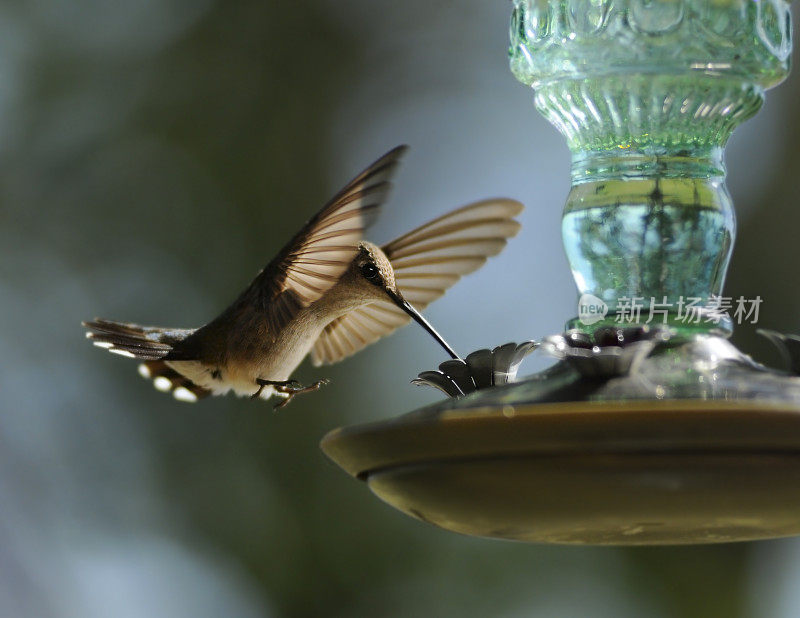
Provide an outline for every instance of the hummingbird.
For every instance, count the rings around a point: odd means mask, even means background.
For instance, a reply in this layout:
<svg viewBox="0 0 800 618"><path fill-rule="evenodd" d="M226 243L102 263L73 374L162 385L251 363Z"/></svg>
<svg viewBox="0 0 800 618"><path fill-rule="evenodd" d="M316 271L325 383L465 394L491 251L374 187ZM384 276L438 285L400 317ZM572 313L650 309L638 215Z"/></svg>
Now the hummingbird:
<svg viewBox="0 0 800 618"><path fill-rule="evenodd" d="M290 376L309 353L315 366L338 362L415 319L455 360L459 356L419 312L466 274L478 269L488 257L499 253L521 226L514 218L524 208L519 202L503 198L480 201L449 212L380 247L363 239L364 231L372 223L389 192L391 180L408 146L398 146L385 154L345 185L289 242L220 315L198 329L153 327L101 319L83 322L88 340L112 353L140 360L139 373L159 390L172 393L177 400L190 402L231 391L256 399L280 398L276 408L285 406L294 396L318 389L329 381L325 379L304 386Z"/></svg>

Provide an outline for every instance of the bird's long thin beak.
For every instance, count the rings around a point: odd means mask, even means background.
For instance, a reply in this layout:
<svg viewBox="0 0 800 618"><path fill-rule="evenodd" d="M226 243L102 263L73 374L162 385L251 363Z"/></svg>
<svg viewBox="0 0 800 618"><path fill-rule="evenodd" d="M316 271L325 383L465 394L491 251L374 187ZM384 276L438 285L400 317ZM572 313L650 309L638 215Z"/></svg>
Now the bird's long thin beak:
<svg viewBox="0 0 800 618"><path fill-rule="evenodd" d="M397 292L386 290L388 294L394 303L408 314L428 332L447 352L454 360L462 360L458 355L447 343L424 317L407 301Z"/></svg>

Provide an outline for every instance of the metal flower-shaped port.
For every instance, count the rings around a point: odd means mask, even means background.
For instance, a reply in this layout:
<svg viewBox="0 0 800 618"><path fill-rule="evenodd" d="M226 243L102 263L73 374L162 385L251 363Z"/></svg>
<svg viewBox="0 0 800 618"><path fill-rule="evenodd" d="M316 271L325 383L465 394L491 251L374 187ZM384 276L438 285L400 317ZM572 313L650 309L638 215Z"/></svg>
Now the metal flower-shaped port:
<svg viewBox="0 0 800 618"><path fill-rule="evenodd" d="M668 341L672 333L667 329L644 325L626 328L614 327L600 327L592 335L576 330L570 330L560 335L548 336L542 343L542 347L545 352L566 362L584 377L599 378L610 378L634 373L641 362L660 344Z"/></svg>
<svg viewBox="0 0 800 618"><path fill-rule="evenodd" d="M758 329L757 332L761 335L765 337L777 347L787 366L788 371L796 375L800 375L800 336L796 335L780 333L776 331L764 329Z"/></svg>
<svg viewBox="0 0 800 618"><path fill-rule="evenodd" d="M468 355L465 360L449 360L439 364L439 371L423 371L411 382L415 384L432 386L452 397L464 395L481 389L514 381L520 364L527 355L538 347L538 343L534 341L527 341L522 343L507 343L491 350L485 349L478 350Z"/></svg>

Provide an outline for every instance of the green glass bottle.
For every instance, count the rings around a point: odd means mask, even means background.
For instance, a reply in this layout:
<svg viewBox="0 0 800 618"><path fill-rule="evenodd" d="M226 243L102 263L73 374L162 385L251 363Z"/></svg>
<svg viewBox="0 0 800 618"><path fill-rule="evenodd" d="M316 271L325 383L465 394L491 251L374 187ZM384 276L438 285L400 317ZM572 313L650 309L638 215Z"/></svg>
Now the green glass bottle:
<svg viewBox="0 0 800 618"><path fill-rule="evenodd" d="M565 249L583 302L602 304L608 312L603 319L574 319L569 326L590 330L615 322L668 324L680 332L731 332L731 319L719 302L735 234L735 215L725 184L724 147L734 128L759 110L766 90L788 75L791 40L789 4L783 0L515 0L511 26L510 62L514 76L534 89L535 107L565 136L572 154L572 186L564 212L562 230Z"/></svg>

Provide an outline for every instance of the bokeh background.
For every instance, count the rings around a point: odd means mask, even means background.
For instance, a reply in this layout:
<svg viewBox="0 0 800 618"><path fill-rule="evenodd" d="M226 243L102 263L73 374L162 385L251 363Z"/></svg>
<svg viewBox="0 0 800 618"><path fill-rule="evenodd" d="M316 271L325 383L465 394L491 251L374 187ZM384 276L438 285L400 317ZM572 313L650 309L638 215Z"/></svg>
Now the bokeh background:
<svg viewBox="0 0 800 618"><path fill-rule="evenodd" d="M568 187L569 154L561 137L534 112L531 94L507 71L506 46L510 4L483 0L451 2L144 0L135 3L88 0L6 0L0 8L0 617L484 617L795 617L800 614L800 543L792 540L708 547L629 549L532 546L461 537L409 519L383 504L324 458L316 445L325 432L340 425L389 417L438 399L436 393L411 386L408 379L442 360L439 348L418 328L408 328L325 372L333 384L275 414L269 405L228 397L185 406L154 390L136 375L135 364L88 347L78 322L96 316L183 327L200 325L224 307L310 214L359 169L399 142L411 144L394 193L371 239L381 242L474 198L506 195L526 202L522 232L503 253L428 309L430 320L461 351L557 332L574 312L575 292L560 243L560 212ZM735 134L728 149L729 186L738 207L739 233L727 294L764 297L759 325L800 332L800 289L796 280L800 148L799 75L769 94L764 110ZM735 342L767 363L778 358L748 325L737 330ZM305 364L296 376L305 381L321 375ZM543 362L532 358L522 369L533 372Z"/></svg>

